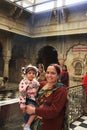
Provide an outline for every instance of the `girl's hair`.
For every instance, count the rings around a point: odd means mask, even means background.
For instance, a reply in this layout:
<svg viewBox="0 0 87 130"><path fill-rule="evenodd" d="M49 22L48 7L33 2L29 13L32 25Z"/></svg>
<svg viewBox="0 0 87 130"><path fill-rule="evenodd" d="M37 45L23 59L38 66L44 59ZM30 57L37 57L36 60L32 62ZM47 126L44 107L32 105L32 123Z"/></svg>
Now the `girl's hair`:
<svg viewBox="0 0 87 130"><path fill-rule="evenodd" d="M22 73L25 74L26 74L31 70L35 71L37 77L38 73L38 68L37 67L30 64L28 66L24 67L22 67Z"/></svg>
<svg viewBox="0 0 87 130"><path fill-rule="evenodd" d="M56 70L57 74L60 75L61 69L60 71L60 66L57 64L51 64L48 66L53 66Z"/></svg>

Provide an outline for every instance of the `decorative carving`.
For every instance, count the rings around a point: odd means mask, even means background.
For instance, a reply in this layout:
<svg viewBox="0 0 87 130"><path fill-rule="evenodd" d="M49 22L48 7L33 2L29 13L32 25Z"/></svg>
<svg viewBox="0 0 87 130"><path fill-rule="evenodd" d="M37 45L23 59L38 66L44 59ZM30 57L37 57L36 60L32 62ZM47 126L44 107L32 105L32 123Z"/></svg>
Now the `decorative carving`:
<svg viewBox="0 0 87 130"><path fill-rule="evenodd" d="M16 19L20 17L23 11L23 8L18 8L17 6L13 6L15 7L11 8L10 12L10 16L13 18L17 18Z"/></svg>

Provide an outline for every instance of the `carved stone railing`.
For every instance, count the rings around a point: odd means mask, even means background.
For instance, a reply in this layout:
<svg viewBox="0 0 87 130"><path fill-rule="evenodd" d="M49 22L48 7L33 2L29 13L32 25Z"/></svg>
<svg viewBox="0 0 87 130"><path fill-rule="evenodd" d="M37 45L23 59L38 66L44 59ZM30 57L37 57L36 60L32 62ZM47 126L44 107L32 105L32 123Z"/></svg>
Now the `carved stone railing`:
<svg viewBox="0 0 87 130"><path fill-rule="evenodd" d="M67 111L69 124L73 122L81 116L83 115L85 107L86 102L85 89L82 85L76 85L78 86L69 87L68 90L68 106Z"/></svg>

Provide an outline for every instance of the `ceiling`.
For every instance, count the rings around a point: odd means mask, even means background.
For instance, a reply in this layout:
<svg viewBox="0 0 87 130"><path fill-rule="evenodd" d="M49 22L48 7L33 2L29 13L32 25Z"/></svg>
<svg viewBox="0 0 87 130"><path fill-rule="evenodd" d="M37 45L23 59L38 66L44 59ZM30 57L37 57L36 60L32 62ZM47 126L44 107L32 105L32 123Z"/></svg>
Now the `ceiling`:
<svg viewBox="0 0 87 130"><path fill-rule="evenodd" d="M70 6L76 4L80 3L78 4L80 4L87 1L87 0L4 0L12 4L16 4L15 5L20 7L29 12L33 13L37 13L45 11L54 10L52 9L60 8L66 6Z"/></svg>

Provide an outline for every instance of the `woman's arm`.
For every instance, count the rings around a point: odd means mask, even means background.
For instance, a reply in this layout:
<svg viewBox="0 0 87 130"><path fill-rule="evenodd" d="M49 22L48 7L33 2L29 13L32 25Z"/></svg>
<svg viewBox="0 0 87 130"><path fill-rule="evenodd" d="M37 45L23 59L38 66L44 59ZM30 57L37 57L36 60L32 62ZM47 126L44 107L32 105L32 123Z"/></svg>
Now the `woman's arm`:
<svg viewBox="0 0 87 130"><path fill-rule="evenodd" d="M51 105L49 106L44 105L41 107L37 107L37 108L29 106L27 106L26 112L30 114L35 113L37 115L46 119L50 119L55 117L59 115L63 110L64 112L65 105L66 107L67 97L67 93L65 87L61 87L55 91L54 94Z"/></svg>

